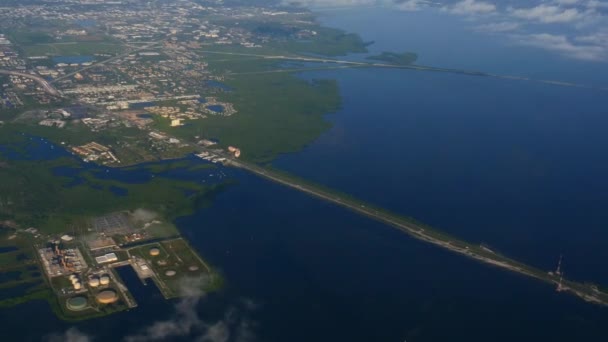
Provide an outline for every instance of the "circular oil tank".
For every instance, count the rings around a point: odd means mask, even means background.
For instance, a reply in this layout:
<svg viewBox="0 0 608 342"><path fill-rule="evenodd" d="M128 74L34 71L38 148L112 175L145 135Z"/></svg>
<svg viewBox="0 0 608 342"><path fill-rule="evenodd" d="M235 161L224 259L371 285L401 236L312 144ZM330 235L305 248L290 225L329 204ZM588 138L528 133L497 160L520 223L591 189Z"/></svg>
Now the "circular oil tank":
<svg viewBox="0 0 608 342"><path fill-rule="evenodd" d="M69 310L74 311L79 311L85 309L87 306L87 300L85 297L81 296L78 296L70 298L66 301L66 306Z"/></svg>
<svg viewBox="0 0 608 342"><path fill-rule="evenodd" d="M152 256L158 256L160 253L160 249L158 248L152 248L149 250L149 254Z"/></svg>
<svg viewBox="0 0 608 342"><path fill-rule="evenodd" d="M103 304L110 304L115 302L118 300L118 296L115 290L111 289L107 289L98 293L96 297L97 302Z"/></svg>
<svg viewBox="0 0 608 342"><path fill-rule="evenodd" d="M77 276L73 274L69 276L69 280L72 282L74 282L74 280L77 280Z"/></svg>
<svg viewBox="0 0 608 342"><path fill-rule="evenodd" d="M189 270L190 271L194 271L192 272L199 270L199 267L194 265L193 265L188 268Z"/></svg>
<svg viewBox="0 0 608 342"><path fill-rule="evenodd" d="M76 290L80 290L81 288L81 283L79 282L75 282L73 285L74 289Z"/></svg>
<svg viewBox="0 0 608 342"><path fill-rule="evenodd" d="M166 276L171 277L176 275L176 271L172 270L167 270L165 273Z"/></svg>
<svg viewBox="0 0 608 342"><path fill-rule="evenodd" d="M99 281L101 285L108 285L110 282L110 277L106 275L100 277Z"/></svg>
<svg viewBox="0 0 608 342"><path fill-rule="evenodd" d="M94 277L89 280L89 285L92 287L98 287L100 284L100 280L96 277Z"/></svg>

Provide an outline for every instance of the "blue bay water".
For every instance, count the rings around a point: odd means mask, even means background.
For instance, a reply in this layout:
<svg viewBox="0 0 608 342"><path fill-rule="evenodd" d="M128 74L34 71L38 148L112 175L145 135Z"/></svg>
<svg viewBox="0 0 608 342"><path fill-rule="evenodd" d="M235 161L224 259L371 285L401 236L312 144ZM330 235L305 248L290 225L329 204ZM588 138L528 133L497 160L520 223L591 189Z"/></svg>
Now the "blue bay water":
<svg viewBox="0 0 608 342"><path fill-rule="evenodd" d="M554 268L560 253L566 256L569 275L577 279L608 283L608 276L601 263L608 258L605 206L608 202L608 181L604 176L608 170L608 161L603 152L608 140L603 129L608 123L604 108L606 91L555 86L538 83L406 70L351 69L309 72L301 76L307 79L325 78L338 80L343 101L341 109L327 118L335 125L331 130L300 153L285 155L273 164L277 167L351 194L475 242L486 243L500 251L548 270ZM583 64L554 55L538 59L536 49L512 48L506 53L504 43L466 30L461 20L441 13L388 11L380 9L362 11L352 10L323 13L325 24L361 33L365 39L375 41L371 53L387 50L402 51L413 45L435 60L420 61L427 64L496 72L509 67L522 75L538 72L547 77L591 84L596 76L607 73L601 64L587 63L583 69L577 69L577 79L571 79L570 69L557 67L563 63ZM469 53L470 58L438 52L448 44L438 42L455 35L463 36L458 45L469 44L482 52ZM514 65L513 58L526 56L528 63L522 66ZM492 56L497 58L479 58L481 67L475 65L475 55ZM368 25L382 19L386 25Z"/></svg>
<svg viewBox="0 0 608 342"><path fill-rule="evenodd" d="M493 22L492 18L485 22L432 9L412 12L392 10L384 8L355 8L336 11L322 11L318 13L323 24L360 34L364 40L375 42L368 48L370 56L384 51L397 52L413 52L418 54L418 64L448 68L474 70L504 75L521 76L539 79L558 80L597 86L607 87L608 73L605 62L589 62L564 57L554 52L522 45L517 38L504 34L490 34L481 32L476 28L480 25ZM553 27L544 32L560 35L567 32ZM354 54L346 58L359 60L364 59L368 54ZM526 34L516 31L511 34Z"/></svg>
<svg viewBox="0 0 608 342"><path fill-rule="evenodd" d="M208 261L217 266L228 282L224 290L205 299L196 307L199 318L210 325L225 318L226 312L251 327L258 341L404 341L427 341L450 340L458 341L567 340L601 341L604 332L605 310L569 296L555 293L550 286L475 262L411 239L398 231L335 206L244 173L237 172L235 176L241 184L220 194L212 206L177 222L183 233ZM176 313L176 301L164 301L153 288L142 288L137 279L131 277L126 280L141 300L140 308L89 322L66 324L55 319L46 304L35 302L11 309L11 316L2 319L11 322L4 328L5 334L35 341L42 335L64 331L74 325L83 333L102 339L115 339L139 333L157 321L185 318ZM24 328L33 312L43 318L35 330ZM197 336L191 335L179 340L191 340Z"/></svg>
<svg viewBox="0 0 608 342"><path fill-rule="evenodd" d="M196 307L196 319L208 325L228 321L235 342L236 331L247 325L258 341L309 341L313 340L340 341L403 341L467 340L472 341L552 340L602 341L605 336L606 309L587 304L573 297L554 292L551 286L487 266L417 241L391 228L343 209L240 171L229 169L188 171L184 168L162 175L170 178L176 172L189 179L203 179L211 173L228 174L239 183L219 195L211 206L176 222L184 235L203 256L222 273L226 280L225 289L202 300ZM164 301L150 283L144 288L128 269L121 274L141 304L134 310L87 322L67 323L57 320L46 303L34 302L1 311L4 335L15 341L39 341L73 328L98 340L116 340L141 333L158 321L173 322L187 319L177 308L183 308L179 301ZM143 178L148 172L143 168L96 173L98 167L82 164L97 176L129 182L134 181L131 173ZM54 154L55 158L69 156L34 138L35 155ZM205 331L199 328L176 340L190 341ZM26 329L35 318L37 329ZM193 164L203 162L191 158ZM78 169L74 177L84 170Z"/></svg>
<svg viewBox="0 0 608 342"><path fill-rule="evenodd" d="M331 130L300 153L283 156L273 164L278 167L435 226L472 241L485 242L499 250L547 269L553 268L560 253L567 255L568 274L577 278L608 282L608 276L600 263L608 257L605 247L608 233L605 228L608 181L604 176L608 170L608 160L603 152L608 140L604 130L608 122L601 105L604 94L574 89L445 74L384 70L344 70L306 74L307 78L334 78L340 81L343 109L329 117L334 126Z"/></svg>

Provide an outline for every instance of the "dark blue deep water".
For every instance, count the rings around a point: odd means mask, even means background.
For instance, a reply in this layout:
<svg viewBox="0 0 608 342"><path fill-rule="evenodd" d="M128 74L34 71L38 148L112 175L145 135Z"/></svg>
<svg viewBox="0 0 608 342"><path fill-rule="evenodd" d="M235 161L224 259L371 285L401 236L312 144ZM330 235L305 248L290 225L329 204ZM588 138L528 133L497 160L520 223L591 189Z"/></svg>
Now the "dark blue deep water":
<svg viewBox="0 0 608 342"><path fill-rule="evenodd" d="M121 271L141 303L138 309L93 321L73 324L58 321L45 303L35 302L0 311L3 333L10 340L38 340L73 329L99 340L120 341L126 336L140 333L160 320L167 326L192 321L181 340L190 341L206 334L209 327L225 326L231 341L282 341L428 341L608 341L608 309L587 304L572 296L556 293L551 286L481 264L415 240L391 228L351 212L234 169L188 171L183 168L165 172L162 177L209 180L211 173L227 175L239 183L219 194L211 206L176 222L192 245L225 276L226 287L196 303L162 300L153 285L138 284L130 270ZM302 152L281 157L274 166L418 219L472 241L483 242L508 255L545 269L552 269L562 252L567 276L608 284L606 269L608 232L605 228L608 182L605 94L596 91L449 74L359 69L308 73L301 75L304 79L327 78L338 80L343 100L342 109L328 116L334 127ZM366 11L324 16L327 23L363 33L365 40L376 40L380 51L391 47L400 52L414 46L427 55L420 58L427 64L471 68L476 62L460 53L442 53L437 46L397 28L413 25L414 15ZM478 60L484 71L553 76L558 79L595 83L602 72L592 73L587 65L580 74L559 71L563 61L531 50L529 63L518 69L509 64L498 43L492 43L484 53L497 58ZM144 166L134 170L93 169L94 176L136 182L151 176ZM455 24L442 17L425 38L432 42L444 41L443 35L456 35ZM57 169L57 173L79 179L80 170ZM465 44L486 39L466 36ZM393 27L392 36L378 27ZM385 25L368 25L383 18ZM527 52L515 49L515 58Z"/></svg>
<svg viewBox="0 0 608 342"><path fill-rule="evenodd" d="M586 303L570 296L557 294L550 286L468 260L409 238L395 230L345 210L247 174L235 174L241 184L219 195L213 206L178 221L183 233L208 261L220 268L227 281L225 290L202 300L196 308L200 319L208 324L226 320L226 314L250 327L259 341L403 341L405 337L409 341L565 341L569 340L600 341L605 332L606 310ZM145 298L137 309L98 320L76 324L79 331L103 339L116 339L137 333L154 322L183 318L176 311L177 302L166 302L158 297L152 284L145 287L131 276L127 281L136 291L136 296ZM36 302L15 307L3 318L5 334L36 341L42 334L61 333L74 325L56 321L46 304ZM24 329L31 315L45 318L37 323L37 330ZM239 324L232 327L233 334L242 330Z"/></svg>
<svg viewBox="0 0 608 342"><path fill-rule="evenodd" d="M224 107L221 105L210 105L205 108L207 108L212 111L216 113L222 113L224 111Z"/></svg>
<svg viewBox="0 0 608 342"><path fill-rule="evenodd" d="M62 63L71 64L76 63L78 64L90 62L94 61L95 58L92 56L84 55L82 56L63 56L53 57L53 62L58 63Z"/></svg>

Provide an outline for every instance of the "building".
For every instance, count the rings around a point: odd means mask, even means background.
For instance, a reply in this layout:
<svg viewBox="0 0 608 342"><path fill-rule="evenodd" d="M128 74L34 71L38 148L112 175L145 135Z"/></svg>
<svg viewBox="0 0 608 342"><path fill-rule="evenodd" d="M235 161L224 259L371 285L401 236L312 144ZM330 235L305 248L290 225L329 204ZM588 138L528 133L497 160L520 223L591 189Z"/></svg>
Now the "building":
<svg viewBox="0 0 608 342"><path fill-rule="evenodd" d="M114 253L109 253L104 255L96 257L95 259L98 264L108 263L110 262L114 262L118 261L117 255Z"/></svg>

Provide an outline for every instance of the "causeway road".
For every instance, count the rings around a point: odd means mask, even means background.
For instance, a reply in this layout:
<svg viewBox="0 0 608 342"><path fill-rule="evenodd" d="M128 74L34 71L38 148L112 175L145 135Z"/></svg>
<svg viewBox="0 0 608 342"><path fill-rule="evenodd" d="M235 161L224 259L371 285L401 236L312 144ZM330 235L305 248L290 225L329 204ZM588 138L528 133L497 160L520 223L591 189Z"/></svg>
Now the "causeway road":
<svg viewBox="0 0 608 342"><path fill-rule="evenodd" d="M313 57L294 55L274 55L223 51L209 50L199 50L203 53L231 56L237 56L249 58L270 59L307 62L320 63L325 63L343 66L358 67L399 69L403 69L432 72L437 72L457 74L472 76L480 76L500 79L533 82L565 87L572 87L608 91L608 87L601 87L562 81L539 79L535 79L527 77L507 75L502 75L473 70L446 68L414 64L405 65L377 62L373 62L346 60L327 58ZM244 72L242 73L228 73L234 75L264 73L269 72ZM309 71L304 69L299 70L292 70L292 72Z"/></svg>
<svg viewBox="0 0 608 342"><path fill-rule="evenodd" d="M499 254L489 249L448 236L437 231L420 225L398 216L368 205L363 202L340 194L336 192L329 191L260 166L239 160L226 153L220 153L216 151L210 151L227 159L227 165L243 169L270 180L346 208L396 228L415 238L490 265L514 272L546 282L555 286L560 292L568 292L588 302L608 307L608 293L601 290L597 287L589 284L565 279L556 274L544 271L514 260Z"/></svg>

